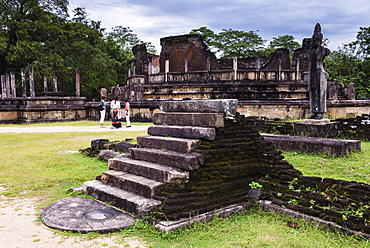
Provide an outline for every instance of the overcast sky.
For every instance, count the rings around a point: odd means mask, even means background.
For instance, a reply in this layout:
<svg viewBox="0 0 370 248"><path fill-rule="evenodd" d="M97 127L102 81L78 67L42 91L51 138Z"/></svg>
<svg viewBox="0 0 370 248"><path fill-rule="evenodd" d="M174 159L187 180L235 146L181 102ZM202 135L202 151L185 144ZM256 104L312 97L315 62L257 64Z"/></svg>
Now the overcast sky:
<svg viewBox="0 0 370 248"><path fill-rule="evenodd" d="M85 7L90 19L102 22L102 27L109 31L116 26L130 27L140 40L154 44L158 54L161 49L159 42L160 38L177 35L187 34L193 29L205 26L217 33L223 29L231 29L245 31L256 31L263 39L267 40L266 45L274 37L288 34L294 36L297 42L301 43L303 38L311 37L316 23L320 23L324 37L330 41L329 46L330 50L338 50L338 47L356 40L356 36L360 27L370 27L370 0L364 0L89 0L69 0L71 10L77 7Z"/></svg>

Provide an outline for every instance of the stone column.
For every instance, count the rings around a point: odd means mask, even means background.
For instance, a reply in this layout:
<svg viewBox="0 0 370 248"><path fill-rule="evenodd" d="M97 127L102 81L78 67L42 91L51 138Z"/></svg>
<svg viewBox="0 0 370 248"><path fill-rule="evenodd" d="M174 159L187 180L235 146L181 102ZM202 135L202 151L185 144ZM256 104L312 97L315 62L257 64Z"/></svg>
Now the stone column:
<svg viewBox="0 0 370 248"><path fill-rule="evenodd" d="M260 57L257 57L256 62L257 72L256 76L256 80L259 80L260 78L260 72L261 62Z"/></svg>
<svg viewBox="0 0 370 248"><path fill-rule="evenodd" d="M1 97L5 98L6 96L6 88L5 75L1 75L1 87L2 91L0 92L2 92Z"/></svg>
<svg viewBox="0 0 370 248"><path fill-rule="evenodd" d="M296 63L296 80L300 80L299 70L300 68L300 60L301 59L297 58Z"/></svg>
<svg viewBox="0 0 370 248"><path fill-rule="evenodd" d="M281 64L282 52L281 50L277 50L278 66L277 78L275 79L280 80L282 79L282 74Z"/></svg>
<svg viewBox="0 0 370 248"><path fill-rule="evenodd" d="M47 77L48 76L43 76L43 82L44 88L44 92L48 92Z"/></svg>
<svg viewBox="0 0 370 248"><path fill-rule="evenodd" d="M132 61L130 60L128 61L127 62L127 78L131 77L131 65Z"/></svg>
<svg viewBox="0 0 370 248"><path fill-rule="evenodd" d="M27 97L26 79L25 74L25 70L23 67L21 70L21 83L22 93L22 97Z"/></svg>
<svg viewBox="0 0 370 248"><path fill-rule="evenodd" d="M237 69L238 65L237 61L237 57L234 57L233 60L233 80L237 80Z"/></svg>
<svg viewBox="0 0 370 248"><path fill-rule="evenodd" d="M134 76L138 75L136 73L136 65L137 59L133 58L135 59L132 59L133 65L133 76Z"/></svg>
<svg viewBox="0 0 370 248"><path fill-rule="evenodd" d="M206 64L206 70L209 71L211 70L211 66L210 59L211 58L207 57Z"/></svg>
<svg viewBox="0 0 370 248"><path fill-rule="evenodd" d="M30 91L30 95L31 97L35 97L35 93L34 80L34 76L33 67L30 63L28 66L29 72L29 79Z"/></svg>
<svg viewBox="0 0 370 248"><path fill-rule="evenodd" d="M6 93L6 97L11 97L10 88L10 80L8 72L6 75L5 73L5 83Z"/></svg>
<svg viewBox="0 0 370 248"><path fill-rule="evenodd" d="M75 84L76 90L76 96L79 97L80 97L81 93L80 95L80 70L79 68L75 68L76 78L76 86Z"/></svg>
<svg viewBox="0 0 370 248"><path fill-rule="evenodd" d="M15 76L15 72L11 71L13 72L10 72L10 84L11 88L10 92L12 97L16 97L16 85Z"/></svg>
<svg viewBox="0 0 370 248"><path fill-rule="evenodd" d="M58 76L54 76L53 79L53 88L54 92L58 92L57 77Z"/></svg>
<svg viewBox="0 0 370 248"><path fill-rule="evenodd" d="M164 54L165 58L165 82L169 81L168 80L168 74L170 66L170 62L169 59L170 53L166 53Z"/></svg>
<svg viewBox="0 0 370 248"><path fill-rule="evenodd" d="M153 81L151 79L151 75L153 72L152 63L153 55L150 55L149 53L148 58L148 80L149 82Z"/></svg>
<svg viewBox="0 0 370 248"><path fill-rule="evenodd" d="M348 94L348 100L354 100L357 98L355 97L356 93L355 85L354 83L350 83L348 86L347 96Z"/></svg>
<svg viewBox="0 0 370 248"><path fill-rule="evenodd" d="M184 73L185 71L184 76L184 80L187 81L188 79L188 58L185 58Z"/></svg>

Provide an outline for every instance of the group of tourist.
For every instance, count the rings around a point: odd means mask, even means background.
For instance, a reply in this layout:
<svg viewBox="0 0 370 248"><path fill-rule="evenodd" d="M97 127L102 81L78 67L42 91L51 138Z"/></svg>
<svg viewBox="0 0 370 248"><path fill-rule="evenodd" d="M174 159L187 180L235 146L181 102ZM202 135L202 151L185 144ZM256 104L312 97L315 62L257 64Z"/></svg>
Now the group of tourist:
<svg viewBox="0 0 370 248"><path fill-rule="evenodd" d="M124 99L121 106L121 102L117 96L115 99L111 101L111 106L110 104L111 112L112 129L117 129L122 127L122 123L121 122L123 118L123 115L125 116L126 124L127 128L131 127L130 118L130 105L128 99ZM106 97L102 96L98 109L100 112L100 127L104 128L104 123L106 112L106 101L105 103ZM121 107L123 104L124 108L122 110ZM123 114L122 113L121 111L123 111Z"/></svg>

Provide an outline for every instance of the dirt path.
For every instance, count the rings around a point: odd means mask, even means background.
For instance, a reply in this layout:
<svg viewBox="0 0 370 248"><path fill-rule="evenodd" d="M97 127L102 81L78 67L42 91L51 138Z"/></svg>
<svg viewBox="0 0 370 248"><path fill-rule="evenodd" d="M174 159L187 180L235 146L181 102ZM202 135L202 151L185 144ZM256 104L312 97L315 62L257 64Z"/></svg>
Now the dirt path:
<svg viewBox="0 0 370 248"><path fill-rule="evenodd" d="M111 129L109 125L104 128L100 128L99 126L42 126L20 127L0 127L0 133L44 133L67 132L97 132L108 131L117 132L134 131L138 131L147 130L149 126L149 125L133 125L129 128L123 127L119 129Z"/></svg>

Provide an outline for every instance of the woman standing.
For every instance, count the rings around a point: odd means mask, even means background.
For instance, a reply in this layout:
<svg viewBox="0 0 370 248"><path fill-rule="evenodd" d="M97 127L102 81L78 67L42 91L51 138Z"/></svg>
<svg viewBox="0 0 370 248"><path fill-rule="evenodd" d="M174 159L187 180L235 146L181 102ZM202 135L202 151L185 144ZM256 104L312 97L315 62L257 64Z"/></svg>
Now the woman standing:
<svg viewBox="0 0 370 248"><path fill-rule="evenodd" d="M131 127L130 120L130 105L128 99L124 99L125 113L126 123L126 127Z"/></svg>
<svg viewBox="0 0 370 248"><path fill-rule="evenodd" d="M111 105L112 127L110 128L115 129L120 128L122 127L121 120L120 107L121 109L120 100L119 102L118 97L116 97L111 103Z"/></svg>
<svg viewBox="0 0 370 248"><path fill-rule="evenodd" d="M100 118L100 127L103 128L104 128L104 121L106 113L106 105L105 101L106 97L102 95L101 100L99 104Z"/></svg>

